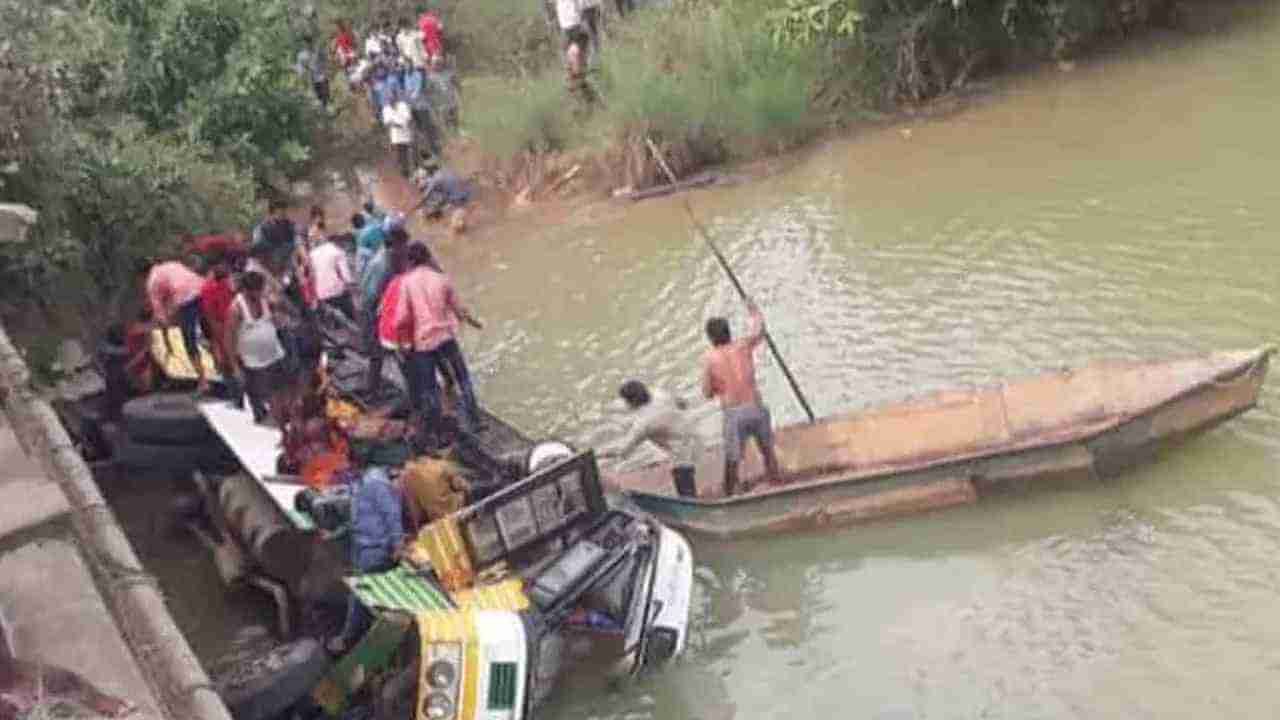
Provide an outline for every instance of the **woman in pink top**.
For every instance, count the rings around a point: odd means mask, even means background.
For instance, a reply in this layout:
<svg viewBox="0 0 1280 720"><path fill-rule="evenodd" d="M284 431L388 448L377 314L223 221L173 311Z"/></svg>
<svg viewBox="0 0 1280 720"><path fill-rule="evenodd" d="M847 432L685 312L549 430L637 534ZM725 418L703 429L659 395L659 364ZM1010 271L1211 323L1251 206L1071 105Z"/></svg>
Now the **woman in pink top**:
<svg viewBox="0 0 1280 720"><path fill-rule="evenodd" d="M746 440L754 436L764 461L768 480L775 484L780 482L780 472L774 448L770 412L760 398L755 373L754 352L764 340L763 318L756 305L750 305L751 325L747 337L733 341L727 319L715 316L707 321L706 332L712 347L704 356L703 391L706 399L719 398L723 414L724 496L731 496L737 488L739 465Z"/></svg>
<svg viewBox="0 0 1280 720"><path fill-rule="evenodd" d="M424 245L414 245L409 250L409 262L413 269L403 277L395 314L396 336L412 338L412 345L407 364L409 386L415 406L422 411L430 428L438 428L442 410L437 371L447 368L454 379L461 394L463 419L468 429L474 432L481 429L479 410L468 368L455 337L459 319L480 330L483 326L459 301L449 278L435 268L429 251Z"/></svg>
<svg viewBox="0 0 1280 720"><path fill-rule="evenodd" d="M146 278L146 295L156 321L165 329L176 323L180 327L185 352L197 374L198 388L202 393L209 388L202 356L199 348L197 330L201 321L200 298L205 279L177 260L160 263L151 267ZM165 331L164 338L168 348L168 335Z"/></svg>

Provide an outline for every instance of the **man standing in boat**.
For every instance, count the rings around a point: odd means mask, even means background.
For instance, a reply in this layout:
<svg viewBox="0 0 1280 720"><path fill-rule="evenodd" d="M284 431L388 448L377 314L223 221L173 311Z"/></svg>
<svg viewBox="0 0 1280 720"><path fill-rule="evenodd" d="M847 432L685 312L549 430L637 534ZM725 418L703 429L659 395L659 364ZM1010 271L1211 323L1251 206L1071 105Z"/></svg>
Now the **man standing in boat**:
<svg viewBox="0 0 1280 720"><path fill-rule="evenodd" d="M696 497L695 464L701 446L695 427L696 418L681 399L659 392L651 394L645 383L630 379L621 386L619 395L634 418L632 428L625 438L602 449L598 454L601 458L624 457L634 451L647 439L670 454L673 463L672 476L678 494L683 497Z"/></svg>
<svg viewBox="0 0 1280 720"><path fill-rule="evenodd" d="M774 449L770 412L761 400L755 374L754 353L764 339L764 319L757 306L749 302L751 326L746 337L733 341L727 318L715 316L706 322L706 333L712 346L704 356L702 386L705 397L719 399L723 413L724 493L726 497L733 495L737 488L740 462L747 438L754 437L764 460L767 480L773 485L782 482Z"/></svg>

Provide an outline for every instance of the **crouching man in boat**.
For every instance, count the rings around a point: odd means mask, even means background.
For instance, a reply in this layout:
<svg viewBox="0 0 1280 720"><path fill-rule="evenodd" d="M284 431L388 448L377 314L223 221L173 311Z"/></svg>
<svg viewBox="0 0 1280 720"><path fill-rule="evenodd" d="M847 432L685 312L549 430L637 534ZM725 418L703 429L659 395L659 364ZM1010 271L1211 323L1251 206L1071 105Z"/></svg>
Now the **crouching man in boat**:
<svg viewBox="0 0 1280 720"><path fill-rule="evenodd" d="M406 537L403 525L403 491L389 476L386 468L371 465L363 472L352 491L352 538L351 542L352 564L358 573L365 574L385 572L395 567L404 551ZM354 594L349 597L346 621L338 636L330 639L325 648L334 656L343 655L360 640L375 619Z"/></svg>
<svg viewBox="0 0 1280 720"><path fill-rule="evenodd" d="M647 440L670 453L673 463L672 476L678 494L683 497L696 497L695 462L701 446L695 428L696 419L683 401L663 393L651 393L644 383L630 379L620 387L619 395L634 417L632 428L625 438L600 450L599 457L625 457Z"/></svg>
<svg viewBox="0 0 1280 720"><path fill-rule="evenodd" d="M781 479L774 449L770 412L761 400L755 375L754 352L764 340L764 319L758 308L752 302L749 306L751 324L747 337L733 341L728 321L721 316L708 319L705 330L712 347L704 356L702 386L706 399L719 398L723 414L724 496L732 496L737 489L739 466L747 438L754 437L764 461L767 479L772 484L779 484Z"/></svg>

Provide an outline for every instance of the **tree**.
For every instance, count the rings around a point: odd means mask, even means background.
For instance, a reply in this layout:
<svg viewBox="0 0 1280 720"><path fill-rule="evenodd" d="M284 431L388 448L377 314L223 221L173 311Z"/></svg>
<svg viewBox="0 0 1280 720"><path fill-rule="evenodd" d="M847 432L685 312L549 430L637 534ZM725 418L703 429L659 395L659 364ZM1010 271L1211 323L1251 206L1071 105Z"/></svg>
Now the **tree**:
<svg viewBox="0 0 1280 720"><path fill-rule="evenodd" d="M8 310L68 303L91 310L97 319L120 292L133 289L133 269L143 260L174 252L181 234L243 227L251 220L256 190L276 175L295 171L307 157L313 115L309 98L291 70L294 46L283 0L93 0L82 6L0 0L0 22L12 32L0 51L0 164L0 200L25 203L40 211L40 220L23 243L0 246L0 299Z"/></svg>

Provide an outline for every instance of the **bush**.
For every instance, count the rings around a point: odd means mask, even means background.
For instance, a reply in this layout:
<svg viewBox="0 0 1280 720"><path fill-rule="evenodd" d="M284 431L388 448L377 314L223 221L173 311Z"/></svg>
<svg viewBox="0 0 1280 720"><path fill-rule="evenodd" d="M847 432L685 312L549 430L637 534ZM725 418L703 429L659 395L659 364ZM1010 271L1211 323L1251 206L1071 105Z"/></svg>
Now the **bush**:
<svg viewBox="0 0 1280 720"><path fill-rule="evenodd" d="M563 150L568 146L574 121L563 78L557 72L543 72L524 81L514 82L501 80L469 84L467 88L467 111L463 113L462 122L488 154L503 158L509 158L525 153L543 153Z"/></svg>
<svg viewBox="0 0 1280 720"><path fill-rule="evenodd" d="M134 121L86 132L66 127L39 147L32 161L58 169L55 183L43 183L23 199L41 210L40 220L24 243L0 245L0 281L5 283L4 299L11 305L54 302L85 308L100 318L122 291L132 289L132 271L141 260L174 251L176 238L194 228L235 227L249 221L254 190L250 177L228 164L202 158L194 147L178 139L148 133L142 123Z"/></svg>
<svg viewBox="0 0 1280 720"><path fill-rule="evenodd" d="M562 70L556 66L521 82L503 83L478 93L470 89L465 124L489 153L505 158L518 153L560 150L584 141L596 143L606 152L623 151L618 166L628 184L645 185L664 180L649 157L648 140L658 144L678 173L733 157L747 157L785 147L807 137L819 123L809 108L809 95L814 86L817 53L813 49L776 45L759 27L756 13L733 7L691 6L675 10L640 12L614 25L592 78L601 101L588 113L568 95Z"/></svg>
<svg viewBox="0 0 1280 720"><path fill-rule="evenodd" d="M0 0L0 23L11 29L11 42L0 46L0 166L11 170L0 176L0 201L26 203L40 212L39 221L24 242L0 245L0 300L8 313L79 308L83 316L105 321L123 292L134 292L133 270L138 261L174 251L182 234L241 228L251 220L257 182L306 158L310 113L306 98L291 72L292 53L283 0L147 0L102 0L81 6Z"/></svg>

